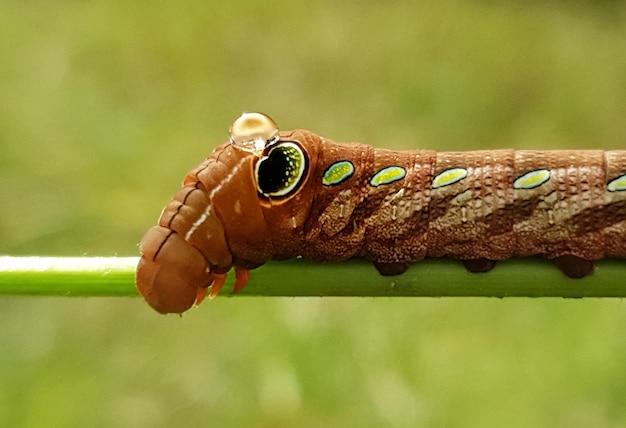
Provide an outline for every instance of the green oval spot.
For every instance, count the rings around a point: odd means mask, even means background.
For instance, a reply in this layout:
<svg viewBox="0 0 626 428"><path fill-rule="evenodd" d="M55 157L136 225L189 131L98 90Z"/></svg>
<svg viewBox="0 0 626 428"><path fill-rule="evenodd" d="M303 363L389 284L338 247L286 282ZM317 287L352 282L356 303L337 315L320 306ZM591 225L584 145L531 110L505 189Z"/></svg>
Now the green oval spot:
<svg viewBox="0 0 626 428"><path fill-rule="evenodd" d="M388 184L399 180L405 177L406 171L404 168L396 166L391 166L382 169L375 174L370 180L370 184L374 187L377 187L381 185Z"/></svg>
<svg viewBox="0 0 626 428"><path fill-rule="evenodd" d="M322 180L323 185L330 186L339 184L349 178L354 174L354 168L353 164L349 161L340 161L330 165L325 171L323 175Z"/></svg>
<svg viewBox="0 0 626 428"><path fill-rule="evenodd" d="M550 171L546 169L542 169L538 170L532 171L521 176L514 181L513 186L516 189L531 189L539 186L549 180L550 176Z"/></svg>
<svg viewBox="0 0 626 428"><path fill-rule="evenodd" d="M462 168L452 168L444 171L439 174L433 179L431 187L434 189L450 185L455 183L463 179L467 176L467 170Z"/></svg>
<svg viewBox="0 0 626 428"><path fill-rule="evenodd" d="M617 178L609 182L607 186L607 189L612 192L619 191L625 191L626 189L626 175Z"/></svg>

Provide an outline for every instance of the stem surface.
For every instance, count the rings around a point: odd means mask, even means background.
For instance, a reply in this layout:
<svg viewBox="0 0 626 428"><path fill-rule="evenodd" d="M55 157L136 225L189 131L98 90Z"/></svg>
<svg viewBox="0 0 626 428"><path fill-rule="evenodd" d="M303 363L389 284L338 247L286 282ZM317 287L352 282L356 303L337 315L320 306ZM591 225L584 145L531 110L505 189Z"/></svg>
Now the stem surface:
<svg viewBox="0 0 626 428"><path fill-rule="evenodd" d="M432 259L414 264L405 274L391 277L380 276L371 264L363 260L353 260L337 263L316 263L300 259L283 262L271 262L251 272L251 281L238 296L428 296L436 297L453 296L512 297L626 297L626 262L617 260L603 260L596 263L595 274L582 279L573 280L566 277L552 264L544 260L531 258L509 260L498 264L491 272L483 274L469 274L459 262L443 259ZM138 257L20 257L0 256L0 295L68 296L138 296L134 283L134 273ZM231 287L235 276L231 274L228 281ZM230 296L230 293L222 291L221 296Z"/></svg>

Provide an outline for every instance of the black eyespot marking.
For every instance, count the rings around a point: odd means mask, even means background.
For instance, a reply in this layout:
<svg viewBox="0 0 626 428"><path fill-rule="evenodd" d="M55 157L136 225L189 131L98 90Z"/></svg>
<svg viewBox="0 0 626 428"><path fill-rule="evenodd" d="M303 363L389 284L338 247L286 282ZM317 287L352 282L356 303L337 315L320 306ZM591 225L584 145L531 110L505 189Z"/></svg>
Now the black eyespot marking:
<svg viewBox="0 0 626 428"><path fill-rule="evenodd" d="M292 142L280 142L271 147L265 156L258 161L255 168L255 177L257 184L257 189L260 194L266 197L283 197L288 195L295 191L302 182L305 176L308 165L308 160L306 155L303 151L300 146Z"/></svg>

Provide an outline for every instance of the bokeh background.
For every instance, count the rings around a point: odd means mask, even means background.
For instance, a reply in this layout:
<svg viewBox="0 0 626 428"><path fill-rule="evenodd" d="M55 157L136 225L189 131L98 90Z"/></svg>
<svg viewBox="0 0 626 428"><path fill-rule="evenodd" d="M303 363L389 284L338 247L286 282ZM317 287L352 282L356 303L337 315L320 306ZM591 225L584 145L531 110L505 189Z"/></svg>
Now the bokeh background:
<svg viewBox="0 0 626 428"><path fill-rule="evenodd" d="M479 148L626 148L626 6L621 2L423 1L214 2L4 1L0 10L0 255L136 255L139 237L152 224L186 172L226 138L229 124L242 111L263 111L273 116L283 130L302 126L339 141L355 140L392 148L474 149ZM308 426L401 426L615 427L626 426L626 307L621 300L498 299L359 299L219 298L180 318L158 316L139 298L84 299L0 298L0 426L94 427L243 426L275 427Z"/></svg>

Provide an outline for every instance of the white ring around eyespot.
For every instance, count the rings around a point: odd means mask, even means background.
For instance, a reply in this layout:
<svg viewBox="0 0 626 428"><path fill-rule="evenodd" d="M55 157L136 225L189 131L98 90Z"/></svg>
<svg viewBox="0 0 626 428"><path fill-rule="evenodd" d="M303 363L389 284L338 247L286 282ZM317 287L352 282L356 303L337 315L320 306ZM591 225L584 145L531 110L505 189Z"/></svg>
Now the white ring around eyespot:
<svg viewBox="0 0 626 428"><path fill-rule="evenodd" d="M302 149L298 144L291 142L284 142L280 141L271 147L267 153L267 155L262 157L256 162L254 176L256 184L257 190L259 193L267 197L279 197L286 196L295 190L298 186L302 184L303 178L308 166L308 158ZM287 187L276 192L268 193L263 192L259 187L258 182L259 172L259 168L263 160L267 159L272 151L285 146L292 147L299 153L301 160L297 174L292 184Z"/></svg>

